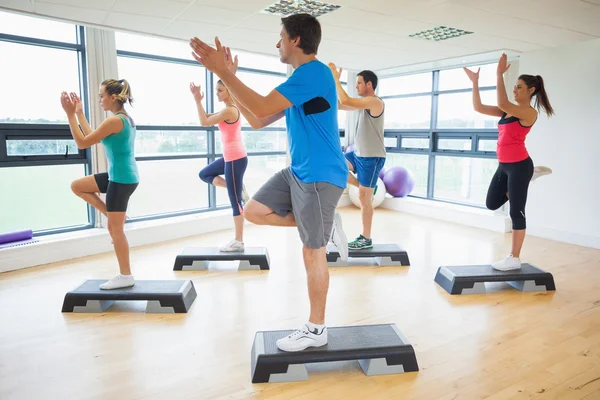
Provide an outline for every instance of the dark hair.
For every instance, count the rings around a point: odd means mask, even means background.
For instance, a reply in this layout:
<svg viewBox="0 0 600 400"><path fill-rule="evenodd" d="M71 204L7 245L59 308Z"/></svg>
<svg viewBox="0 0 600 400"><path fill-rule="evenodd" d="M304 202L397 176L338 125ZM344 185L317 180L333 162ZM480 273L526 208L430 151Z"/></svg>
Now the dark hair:
<svg viewBox="0 0 600 400"><path fill-rule="evenodd" d="M104 81L100 85L105 87L106 93L110 95L116 95L117 99L120 103L122 105L127 102L132 105L133 99L131 92L130 84L124 79L118 80L112 79L108 79Z"/></svg>
<svg viewBox="0 0 600 400"><path fill-rule="evenodd" d="M528 88L535 88L534 92L532 93L532 97L536 95L534 107L539 111L542 107L549 117L554 114L554 110L550 104L547 94L545 90L544 83L542 78L539 74L535 76L531 75L524 74L520 75L518 79L523 81Z"/></svg>
<svg viewBox="0 0 600 400"><path fill-rule="evenodd" d="M357 76L361 76L363 78L365 85L369 82L373 83L372 84L373 90L377 89L378 79L377 75L373 72L369 70L363 70L357 74Z"/></svg>
<svg viewBox="0 0 600 400"><path fill-rule="evenodd" d="M283 27L291 39L300 38L299 48L302 48L304 54L316 54L321 40L321 26L317 18L309 14L295 14L281 19Z"/></svg>

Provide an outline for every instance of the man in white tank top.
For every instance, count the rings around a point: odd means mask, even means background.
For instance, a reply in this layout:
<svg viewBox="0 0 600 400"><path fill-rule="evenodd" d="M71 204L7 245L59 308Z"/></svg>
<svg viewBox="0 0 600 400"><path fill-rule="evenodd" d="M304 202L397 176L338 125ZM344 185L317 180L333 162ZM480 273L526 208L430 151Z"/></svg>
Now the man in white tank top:
<svg viewBox="0 0 600 400"><path fill-rule="evenodd" d="M373 213L373 196L377 189L377 182L379 174L385 163L386 153L384 142L384 115L385 105L383 101L375 95L378 79L374 72L366 70L358 73L356 88L360 98L351 98L345 91L340 82L341 69L337 69L334 63L329 64L336 81L339 100L339 109L350 111L355 110L359 113L353 151L346 153L346 158L350 172L348 176L348 183L358 187L362 219L362 234L347 245L351 249L368 249L373 247L371 232Z"/></svg>

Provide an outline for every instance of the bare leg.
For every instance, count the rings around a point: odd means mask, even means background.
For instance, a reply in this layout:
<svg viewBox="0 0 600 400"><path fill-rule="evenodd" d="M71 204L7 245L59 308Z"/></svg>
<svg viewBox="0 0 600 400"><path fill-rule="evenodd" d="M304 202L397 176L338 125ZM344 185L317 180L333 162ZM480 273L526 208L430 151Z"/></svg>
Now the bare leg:
<svg viewBox="0 0 600 400"><path fill-rule="evenodd" d="M326 259L326 248L314 249L304 246L303 249L303 255L307 276L307 280L310 305L310 313L309 322L320 325L324 324L325 318L326 301L329 285L329 271Z"/></svg>
<svg viewBox="0 0 600 400"><path fill-rule="evenodd" d="M221 187L226 188L226 183L225 179L221 176L217 176L213 179L212 184L217 187Z"/></svg>
<svg viewBox="0 0 600 400"><path fill-rule="evenodd" d="M243 235L244 221L244 217L243 215L239 215L233 217L235 228L235 240L242 242L243 242Z"/></svg>
<svg viewBox="0 0 600 400"><path fill-rule="evenodd" d="M277 214L271 209L263 204L251 199L244 208L244 216L246 220L258 225L264 225L288 227L296 227L295 215L291 212L282 217Z"/></svg>
<svg viewBox="0 0 600 400"><path fill-rule="evenodd" d="M124 226L126 218L126 212L108 212L108 230L113 241L113 244L119 265L120 273L123 275L131 275L129 251L129 246L127 238L124 232Z"/></svg>
<svg viewBox="0 0 600 400"><path fill-rule="evenodd" d="M348 181L349 184L355 186L355 187L359 187L359 182L355 175L353 174L354 170L353 166L352 165L349 161L347 161L348 167L349 168Z"/></svg>
<svg viewBox="0 0 600 400"><path fill-rule="evenodd" d="M100 193L100 190L93 175L78 179L72 182L71 187L74 194L81 198L93 207L99 211L107 217L106 205L98 195L97 193Z"/></svg>
<svg viewBox="0 0 600 400"><path fill-rule="evenodd" d="M362 225L363 227L362 235L367 239L371 239L371 233L372 221L374 212L373 203L373 196L374 188L370 188L362 186L359 186L359 198L361 206Z"/></svg>
<svg viewBox="0 0 600 400"><path fill-rule="evenodd" d="M526 230L524 229L522 230L513 230L512 233L512 247L511 254L516 258L520 258L520 252L522 248L526 234Z"/></svg>

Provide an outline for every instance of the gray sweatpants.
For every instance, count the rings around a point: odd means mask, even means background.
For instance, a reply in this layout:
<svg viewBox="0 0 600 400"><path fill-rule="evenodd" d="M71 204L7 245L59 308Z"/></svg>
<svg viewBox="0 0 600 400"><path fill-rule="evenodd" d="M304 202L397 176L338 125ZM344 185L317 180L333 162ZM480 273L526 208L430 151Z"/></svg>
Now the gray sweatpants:
<svg viewBox="0 0 600 400"><path fill-rule="evenodd" d="M327 182L303 183L293 174L289 167L280 171L273 176L258 190L252 198L256 201L272 209L277 215L284 216L293 211L300 238L303 244L309 248L318 249L326 246L330 239L336 207L344 189Z"/></svg>

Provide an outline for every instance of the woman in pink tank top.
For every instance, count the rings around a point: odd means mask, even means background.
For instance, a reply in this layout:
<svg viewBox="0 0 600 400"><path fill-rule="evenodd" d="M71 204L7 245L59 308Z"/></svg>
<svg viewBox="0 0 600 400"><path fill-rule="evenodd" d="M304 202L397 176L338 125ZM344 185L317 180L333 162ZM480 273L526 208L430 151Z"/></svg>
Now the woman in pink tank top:
<svg viewBox="0 0 600 400"><path fill-rule="evenodd" d="M498 129L497 154L499 165L492 179L487 193L486 206L492 210L498 209L508 201L510 206L510 215L512 222L512 245L511 254L492 265L494 269L504 271L521 269L520 252L524 241L526 229L525 209L529 183L540 176L552 173L548 167L534 167L525 145L525 139L537 119L540 108L550 117L554 112L549 102L542 77L538 75L520 75L513 90L515 104L509 101L505 87L503 75L509 68L506 54L502 54L497 69L497 106L482 105L478 88L479 70L474 72L464 68L473 85L473 104L475 111L484 114L499 117ZM531 106L531 101L535 97L535 108Z"/></svg>
<svg viewBox="0 0 600 400"><path fill-rule="evenodd" d="M218 125L220 131L223 148L223 156L202 169L199 174L200 179L207 183L227 189L232 208L235 227L235 238L219 248L221 252L244 252L243 231L244 220L243 213L243 205L250 199L243 184L243 177L247 167L248 161L246 150L242 141L240 112L234 105L227 89L219 79L216 87L218 100L226 105L225 109L213 114L207 114L202 104L204 95L194 83L190 83L190 90L196 102L201 126L209 126Z"/></svg>

